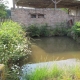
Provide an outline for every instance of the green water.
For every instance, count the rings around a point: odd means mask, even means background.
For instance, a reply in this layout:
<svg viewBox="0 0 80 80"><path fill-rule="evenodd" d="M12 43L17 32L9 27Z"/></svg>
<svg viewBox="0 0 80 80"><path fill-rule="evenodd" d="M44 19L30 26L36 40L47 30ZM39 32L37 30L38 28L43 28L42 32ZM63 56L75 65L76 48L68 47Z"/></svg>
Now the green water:
<svg viewBox="0 0 80 80"><path fill-rule="evenodd" d="M74 59L80 59L80 44L79 44L72 39L67 37L50 37L52 38L49 37L47 38L38 38L34 39L34 42L33 40L31 48L32 50L32 54L29 58L29 61L27 61L33 63L42 62L51 61L55 60L59 60Z"/></svg>

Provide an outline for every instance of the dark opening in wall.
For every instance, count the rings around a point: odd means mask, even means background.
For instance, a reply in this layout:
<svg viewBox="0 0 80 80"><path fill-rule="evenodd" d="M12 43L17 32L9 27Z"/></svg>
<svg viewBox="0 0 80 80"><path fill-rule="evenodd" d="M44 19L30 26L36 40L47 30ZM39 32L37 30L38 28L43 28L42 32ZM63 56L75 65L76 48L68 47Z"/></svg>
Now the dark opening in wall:
<svg viewBox="0 0 80 80"><path fill-rule="evenodd" d="M36 18L36 14L31 14L31 18Z"/></svg>
<svg viewBox="0 0 80 80"><path fill-rule="evenodd" d="M44 14L38 14L38 18L44 18Z"/></svg>
<svg viewBox="0 0 80 80"><path fill-rule="evenodd" d="M31 16L31 18L44 18L44 14L36 13L34 14L30 14Z"/></svg>

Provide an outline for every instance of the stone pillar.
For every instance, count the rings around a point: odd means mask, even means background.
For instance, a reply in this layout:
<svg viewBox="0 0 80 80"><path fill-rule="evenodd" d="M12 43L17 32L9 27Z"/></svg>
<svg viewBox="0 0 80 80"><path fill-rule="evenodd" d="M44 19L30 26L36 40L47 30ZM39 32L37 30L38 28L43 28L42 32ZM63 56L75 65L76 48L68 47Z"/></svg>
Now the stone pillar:
<svg viewBox="0 0 80 80"><path fill-rule="evenodd" d="M13 7L15 10L15 0L13 0Z"/></svg>

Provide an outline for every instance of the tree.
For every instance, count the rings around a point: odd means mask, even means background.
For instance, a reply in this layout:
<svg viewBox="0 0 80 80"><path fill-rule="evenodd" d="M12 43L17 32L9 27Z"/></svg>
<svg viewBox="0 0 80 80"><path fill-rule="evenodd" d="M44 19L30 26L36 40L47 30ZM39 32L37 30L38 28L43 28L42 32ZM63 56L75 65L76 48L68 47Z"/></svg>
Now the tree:
<svg viewBox="0 0 80 80"><path fill-rule="evenodd" d="M3 0L0 0L0 18L2 18L6 17L7 12L6 11L7 6L5 4L7 3Z"/></svg>

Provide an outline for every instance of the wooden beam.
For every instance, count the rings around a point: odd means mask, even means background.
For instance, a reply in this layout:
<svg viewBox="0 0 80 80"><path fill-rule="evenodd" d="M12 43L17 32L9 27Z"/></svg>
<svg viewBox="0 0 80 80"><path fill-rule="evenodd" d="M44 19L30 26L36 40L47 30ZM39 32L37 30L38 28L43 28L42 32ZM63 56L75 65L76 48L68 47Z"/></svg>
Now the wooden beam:
<svg viewBox="0 0 80 80"><path fill-rule="evenodd" d="M57 4L63 0L60 0L56 2Z"/></svg>
<svg viewBox="0 0 80 80"><path fill-rule="evenodd" d="M52 0L52 1L55 5L55 11L57 7L57 4L61 1L63 0L55 1L57 0Z"/></svg>
<svg viewBox="0 0 80 80"><path fill-rule="evenodd" d="M53 0L52 1L54 4L56 0L55 1Z"/></svg>
<svg viewBox="0 0 80 80"><path fill-rule="evenodd" d="M52 2L53 2L55 6L55 11L57 7L57 4L61 1L63 0L55 1L57 0L52 0Z"/></svg>

